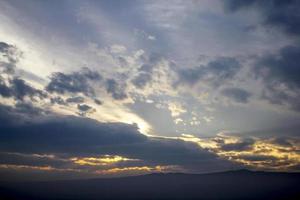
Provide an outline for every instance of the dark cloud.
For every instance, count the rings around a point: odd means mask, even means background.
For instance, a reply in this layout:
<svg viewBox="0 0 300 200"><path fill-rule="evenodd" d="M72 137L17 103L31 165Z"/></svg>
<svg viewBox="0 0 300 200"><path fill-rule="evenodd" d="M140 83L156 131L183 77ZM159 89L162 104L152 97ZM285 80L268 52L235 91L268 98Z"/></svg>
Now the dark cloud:
<svg viewBox="0 0 300 200"><path fill-rule="evenodd" d="M118 145L134 143L145 140L146 138L138 132L137 127L120 123L99 123L94 120L69 116L64 117L54 116L56 117L45 118L37 122L30 122L22 123L17 125L3 124L0 127L1 131L1 145L0 149L3 151L15 152L48 154L51 153L68 153L76 155L87 153L93 154L94 153L99 153L102 151L99 147L103 145ZM11 116L8 120L15 120Z"/></svg>
<svg viewBox="0 0 300 200"><path fill-rule="evenodd" d="M0 42L0 52L7 52L8 50L11 46L11 45L6 44L8 43Z"/></svg>
<svg viewBox="0 0 300 200"><path fill-rule="evenodd" d="M287 137L277 137L273 139L272 142L273 143L281 146L288 147L292 147L293 145L289 140L291 139ZM292 139L290 140L294 140L296 139Z"/></svg>
<svg viewBox="0 0 300 200"><path fill-rule="evenodd" d="M79 96L75 97L71 97L66 99L66 102L71 103L83 103L84 102L84 98Z"/></svg>
<svg viewBox="0 0 300 200"><path fill-rule="evenodd" d="M15 71L16 65L22 55L22 52L14 46L3 42L0 42L0 69L2 69L0 77L0 95L6 98L12 97L16 99L17 100L24 100L25 97L30 97L33 101L35 97L44 98L47 96L46 93L40 90L36 89L31 86L24 80L18 77L16 77ZM6 74L7 78L4 78L3 74Z"/></svg>
<svg viewBox="0 0 300 200"><path fill-rule="evenodd" d="M11 88L8 88L10 87L6 84L4 79L0 76L0 95L7 98L12 96Z"/></svg>
<svg viewBox="0 0 300 200"><path fill-rule="evenodd" d="M210 62L206 65L200 65L202 66L186 69L182 69L177 71L179 79L175 84L175 86L181 83L192 85L196 84L199 80L200 81L204 82L214 87L217 87L221 85L225 82L232 79L239 70L241 67L240 63L234 58L228 57L221 57Z"/></svg>
<svg viewBox="0 0 300 200"><path fill-rule="evenodd" d="M92 109L92 107L85 104L78 104L77 107L79 110L84 112L88 111Z"/></svg>
<svg viewBox="0 0 300 200"><path fill-rule="evenodd" d="M52 104L67 105L70 103L72 104L73 103L82 103L84 102L84 98L79 96L75 97L70 97L65 100L62 98L58 96L56 96L51 98L50 99L50 100Z"/></svg>
<svg viewBox="0 0 300 200"><path fill-rule="evenodd" d="M0 78L0 95L7 98L10 97L12 97L16 99L17 100L25 100L23 99L27 96L34 100L34 97L44 98L48 95L46 93L40 90L34 88L27 84L23 79L17 78L13 78L12 80L8 80L9 84L6 84L4 80L5 79Z"/></svg>
<svg viewBox="0 0 300 200"><path fill-rule="evenodd" d="M25 96L28 96L32 98L36 96L43 98L47 96L43 91L36 89L27 84L24 80L18 78L14 78L11 82L11 86L12 94L15 98L19 100L23 100Z"/></svg>
<svg viewBox="0 0 300 200"><path fill-rule="evenodd" d="M114 99L118 100L122 100L126 98L127 98L127 94L125 92L125 87L127 86L123 85L120 85L116 80L112 79L107 79L106 82L106 91L111 94Z"/></svg>
<svg viewBox="0 0 300 200"><path fill-rule="evenodd" d="M64 100L64 99L58 96L56 97L50 98L50 100L52 104L67 105L67 104Z"/></svg>
<svg viewBox="0 0 300 200"><path fill-rule="evenodd" d="M242 140L244 141L233 143L224 144L221 146L221 150L226 151L240 151L251 150L252 148L253 143L254 145L255 140L248 138L244 139Z"/></svg>
<svg viewBox="0 0 300 200"><path fill-rule="evenodd" d="M270 162L275 162L279 159L275 157L270 155L240 155L239 154L238 159L242 159L248 161L254 162L261 161L259 162L263 161Z"/></svg>
<svg viewBox="0 0 300 200"><path fill-rule="evenodd" d="M299 36L300 32L300 2L297 0L245 0L241 1L237 0L225 0L225 6L228 10L233 12L241 9L249 7L253 7L261 11L263 18L263 23L270 26L275 27L281 28L287 33L295 36Z"/></svg>
<svg viewBox="0 0 300 200"><path fill-rule="evenodd" d="M300 46L288 46L281 49L277 54L267 55L262 57L258 59L255 67L254 68L254 73L256 77L260 79L264 82L265 86L262 98L268 100L270 103L275 104L285 105L295 110L300 111L300 105L299 101L300 95L300 82L298 74L300 73L299 63L300 63Z"/></svg>
<svg viewBox="0 0 300 200"><path fill-rule="evenodd" d="M62 72L57 72L52 74L50 83L46 86L46 90L50 92L54 92L58 93L63 94L67 92L74 93L82 93L86 95L90 96L94 95L94 90L91 84L89 83L92 81L100 81L102 78L100 74L87 68L83 68L81 71L68 74L60 73Z"/></svg>
<svg viewBox="0 0 300 200"><path fill-rule="evenodd" d="M0 153L9 152L26 154L51 155L63 155L68 158L73 157L97 157L103 155L118 155L130 158L138 159L144 165L176 165L200 171L205 171L221 169L232 164L219 158L215 155L201 148L197 145L192 143L188 143L181 140L154 138L149 138L141 134L136 125L132 125L121 123L101 123L94 120L81 117L49 115L45 117L41 116L37 121L30 120L25 123L6 123L0 125ZM16 120L13 116L0 113L8 122ZM11 113L15 112L14 108L9 108L7 112ZM41 160L35 162L41 163Z"/></svg>
<svg viewBox="0 0 300 200"><path fill-rule="evenodd" d="M0 104L0 118L1 124L0 122L0 127L11 126L13 126L26 123L35 120L39 119L39 117L45 116L52 113L50 111L36 107L30 103L18 102L17 102L14 107Z"/></svg>
<svg viewBox="0 0 300 200"><path fill-rule="evenodd" d="M98 99L94 99L94 102L98 105L102 105L104 103Z"/></svg>
<svg viewBox="0 0 300 200"><path fill-rule="evenodd" d="M14 153L4 152L0 152L0 164L18 165L35 166L49 166L62 167L67 164L67 161L62 159L57 159L53 156L40 155L36 154L30 154Z"/></svg>
<svg viewBox="0 0 300 200"><path fill-rule="evenodd" d="M148 56L149 57L143 57L142 59L144 63L144 64L139 67L138 71L138 75L131 81L136 87L141 89L145 87L152 79L153 70L162 59L163 57L159 54L155 53L153 53Z"/></svg>
<svg viewBox="0 0 300 200"><path fill-rule="evenodd" d="M8 73L13 73L15 69L17 63L22 55L22 52L18 50L15 46L8 44L4 42L0 42L0 69L2 68L3 71L1 72Z"/></svg>
<svg viewBox="0 0 300 200"><path fill-rule="evenodd" d="M278 82L283 82L291 88L300 88L300 82L299 77L300 69L299 65L300 61L300 46L288 46L281 49L278 54L267 55L259 59L257 65L255 69L256 74L262 77L266 81L275 83Z"/></svg>
<svg viewBox="0 0 300 200"><path fill-rule="evenodd" d="M141 89L145 87L147 83L151 81L152 77L150 73L140 73L139 75L132 80L132 82L137 88L141 88Z"/></svg>
<svg viewBox="0 0 300 200"><path fill-rule="evenodd" d="M46 113L49 111L46 111L40 108L36 107L30 103L29 103L20 102L16 103L15 107L15 111L18 113L23 113L29 116L36 116L40 115L44 113Z"/></svg>
<svg viewBox="0 0 300 200"><path fill-rule="evenodd" d="M251 93L243 89L239 88L226 88L221 91L222 95L223 95L239 103L247 103L250 97L251 97Z"/></svg>
<svg viewBox="0 0 300 200"><path fill-rule="evenodd" d="M92 113L96 111L97 110L92 107L86 104L79 104L78 103L77 108L79 111L79 113L78 114L82 116L84 116L89 113Z"/></svg>

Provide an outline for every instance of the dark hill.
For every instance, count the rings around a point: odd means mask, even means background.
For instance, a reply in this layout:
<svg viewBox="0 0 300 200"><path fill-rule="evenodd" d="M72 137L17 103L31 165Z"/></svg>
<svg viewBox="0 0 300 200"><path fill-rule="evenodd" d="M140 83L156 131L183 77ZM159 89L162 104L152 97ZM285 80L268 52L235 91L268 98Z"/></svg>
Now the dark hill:
<svg viewBox="0 0 300 200"><path fill-rule="evenodd" d="M244 170L234 171L209 174L182 174L178 173L158 174L152 174L140 176L117 178L80 180L64 181L38 182L14 183L1 183L0 189L1 199L123 199L185 199L226 199L230 200L239 199L245 200L252 199L264 199L268 200L281 199L300 199L300 173L255 172Z"/></svg>

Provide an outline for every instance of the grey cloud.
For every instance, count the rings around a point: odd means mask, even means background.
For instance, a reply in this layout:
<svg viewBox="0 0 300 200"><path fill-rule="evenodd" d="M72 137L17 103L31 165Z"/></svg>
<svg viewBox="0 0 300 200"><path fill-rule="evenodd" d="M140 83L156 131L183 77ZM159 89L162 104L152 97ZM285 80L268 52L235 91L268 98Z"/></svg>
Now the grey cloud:
<svg viewBox="0 0 300 200"><path fill-rule="evenodd" d="M220 57L210 62L206 65L202 65L197 67L186 69L182 69L177 71L179 79L175 84L175 86L181 83L190 84L188 85L193 85L200 81L201 81L205 82L214 87L218 87L225 82L233 78L239 70L241 68L241 64L234 58L228 57Z"/></svg>
<svg viewBox="0 0 300 200"><path fill-rule="evenodd" d="M11 82L13 95L14 96L18 99L22 101L25 96L35 97L33 96L38 96L41 98L47 97L46 96L46 95L43 91L39 90L36 89L27 84L26 83L24 80L18 78L14 78Z"/></svg>
<svg viewBox="0 0 300 200"><path fill-rule="evenodd" d="M67 105L67 104L64 100L64 99L58 96L56 97L50 98L50 100L52 104Z"/></svg>
<svg viewBox="0 0 300 200"><path fill-rule="evenodd" d="M11 91L11 90L7 84L6 84L4 79L0 76L0 95L7 98L12 96Z"/></svg>
<svg viewBox="0 0 300 200"><path fill-rule="evenodd" d="M102 105L104 103L98 99L94 99L94 102L98 105Z"/></svg>
<svg viewBox="0 0 300 200"><path fill-rule="evenodd" d="M269 161L267 162L273 161L277 161L275 160L279 159L273 156L261 155L238 155L240 156L236 156L240 159L246 160L249 161Z"/></svg>
<svg viewBox="0 0 300 200"><path fill-rule="evenodd" d="M250 97L251 97L251 93L243 89L239 88L226 88L221 91L222 95L223 95L239 103L247 103Z"/></svg>
<svg viewBox="0 0 300 200"><path fill-rule="evenodd" d="M275 144L287 147L291 147L294 145L288 140L291 138L285 137L277 137L275 138L271 141ZM296 139L291 139L294 140Z"/></svg>
<svg viewBox="0 0 300 200"><path fill-rule="evenodd" d="M66 99L66 102L71 103L83 103L84 102L84 98L79 96L75 97L71 97Z"/></svg>
<svg viewBox="0 0 300 200"><path fill-rule="evenodd" d="M85 104L78 104L77 107L79 110L84 112L88 111L92 109L92 107Z"/></svg>
<svg viewBox="0 0 300 200"><path fill-rule="evenodd" d="M147 73L140 73L139 75L132 80L132 82L137 88L141 88L141 89L145 87L148 82L151 81L152 77L151 78L151 74Z"/></svg>
<svg viewBox="0 0 300 200"><path fill-rule="evenodd" d="M253 145L255 141L253 139L247 138L245 139L242 140L244 141L234 143L224 144L221 146L221 150L226 151L243 151L252 149L252 145Z"/></svg>
<svg viewBox="0 0 300 200"><path fill-rule="evenodd" d="M43 109L36 107L30 103L18 102L15 106L15 111L18 113L23 113L29 116L35 116L33 115L37 116L43 114L43 113L47 113L48 111L45 112Z"/></svg>
<svg viewBox="0 0 300 200"><path fill-rule="evenodd" d="M106 91L111 94L113 98L117 100L121 100L127 98L127 94L125 92L125 85L120 85L116 80L112 79L107 79L106 82Z"/></svg>
<svg viewBox="0 0 300 200"><path fill-rule="evenodd" d="M242 1L236 0L225 0L225 6L228 10L233 12L242 9L249 7L253 7L261 11L263 18L263 24L269 25L273 27L277 27L283 29L287 33L295 36L299 36L300 32L300 15L299 17L300 9L300 2L296 0L263 0L265 1L257 0L246 0Z"/></svg>
<svg viewBox="0 0 300 200"><path fill-rule="evenodd" d="M253 71L256 77L260 79L264 82L265 86L264 91L262 98L268 100L270 103L275 104L286 105L292 109L299 111L300 109L300 104L298 100L300 97L300 82L298 76L300 72L299 64L300 60L300 46L288 46L281 49L277 54L267 55L262 57L258 59Z"/></svg>
<svg viewBox="0 0 300 200"><path fill-rule="evenodd" d="M142 64L138 70L139 73L138 74L131 82L138 88L142 89L143 88L152 80L152 76L153 70L158 63L162 60L162 56L159 54L153 53L146 57L144 56L142 59L144 63L143 66Z"/></svg>
<svg viewBox="0 0 300 200"><path fill-rule="evenodd" d="M139 69L140 72L147 72L151 73L152 72L154 67L154 63L145 63L147 64L143 64Z"/></svg>
<svg viewBox="0 0 300 200"><path fill-rule="evenodd" d="M62 159L58 159L54 157L49 156L45 156L36 154L28 154L16 153L4 152L0 152L0 164L22 165L31 166L46 166L59 167L63 167L67 164L69 164L67 160Z"/></svg>
<svg viewBox="0 0 300 200"><path fill-rule="evenodd" d="M274 83L278 81L286 83L289 87L294 88L300 88L300 82L298 74L300 73L299 62L300 64L300 46L288 46L281 49L278 54L267 55L263 57L258 60L257 65L255 69L256 74L260 76L265 80L269 82L274 82Z"/></svg>
<svg viewBox="0 0 300 200"><path fill-rule="evenodd" d="M86 104L79 104L78 103L77 108L79 111L79 115L84 116L89 113L92 113L96 111L94 108Z"/></svg>
<svg viewBox="0 0 300 200"><path fill-rule="evenodd" d="M0 42L0 52L7 52L10 46L11 45L6 44L8 43Z"/></svg>
<svg viewBox="0 0 300 200"><path fill-rule="evenodd" d="M18 50L15 46L8 44L4 42L0 42L0 68L3 68L3 72L8 73L13 73L15 69L17 63L22 54L22 52Z"/></svg>
<svg viewBox="0 0 300 200"><path fill-rule="evenodd" d="M0 118L1 124L0 122L0 127L11 126L17 126L21 124L31 123L33 121L41 119L44 117L52 114L52 112L46 109L42 109L33 105L32 103L28 102L22 102L16 102L15 106L11 106L5 105L0 104Z"/></svg>
<svg viewBox="0 0 300 200"><path fill-rule="evenodd" d="M57 72L52 74L50 83L46 86L46 90L50 92L54 92L58 93L63 94L67 92L74 93L82 93L89 96L94 95L94 90L90 83L92 81L100 81L102 78L100 74L87 68L83 68L81 71L68 74L60 73L62 72Z"/></svg>
<svg viewBox="0 0 300 200"><path fill-rule="evenodd" d="M2 124L0 125L1 133L1 150L7 152L40 153L38 154L49 153L69 153L74 155L78 155L86 153L92 154L101 152L100 146L105 145L110 145L119 144L119 145L142 141L146 139L143 135L139 134L137 129L135 126L119 123L99 123L94 120L68 116L64 117L54 116L53 117L45 118L39 122L29 122L11 125L13 123ZM12 116L6 120L8 120L8 121L16 119Z"/></svg>
<svg viewBox="0 0 300 200"><path fill-rule="evenodd" d="M189 143L179 140L155 138L148 138L140 133L136 125L132 125L120 123L101 123L94 120L81 117L63 116L49 116L45 117L41 116L38 121L29 121L25 123L14 124L10 123L0 124L0 152L10 152L28 154L45 154L64 155L67 157L90 156L109 155L118 155L131 158L139 159L143 163L147 165L178 165L196 170L203 171L222 169L232 164L219 158L206 150L200 148L195 144ZM1 114L8 122L16 120L11 116L9 117L5 114ZM10 108L8 112L13 113L14 109Z"/></svg>
<svg viewBox="0 0 300 200"><path fill-rule="evenodd" d="M46 93L40 90L34 88L27 84L23 79L17 78L13 78L13 79L8 81L9 83L10 84L6 84L4 80L5 79L0 78L0 95L7 98L9 97L13 97L17 100L24 100L24 97L29 96L33 101L34 97L44 98L48 95Z"/></svg>
<svg viewBox="0 0 300 200"><path fill-rule="evenodd" d="M52 97L50 100L52 104L67 105L70 103L82 103L84 102L84 98L79 96L75 97L70 97L65 100L62 98L58 96L54 96L56 97Z"/></svg>

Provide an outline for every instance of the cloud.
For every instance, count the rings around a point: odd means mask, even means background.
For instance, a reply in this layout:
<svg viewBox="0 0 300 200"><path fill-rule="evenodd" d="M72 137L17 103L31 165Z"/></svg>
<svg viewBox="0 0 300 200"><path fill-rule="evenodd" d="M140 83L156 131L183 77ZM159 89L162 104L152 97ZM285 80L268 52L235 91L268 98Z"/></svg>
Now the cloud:
<svg viewBox="0 0 300 200"><path fill-rule="evenodd" d="M256 67L255 71L257 75L261 76L269 82L283 82L292 88L300 88L300 81L297 75L300 73L299 65L300 59L299 54L300 56L300 46L287 46L283 48L276 54L267 55L259 59Z"/></svg>
<svg viewBox="0 0 300 200"><path fill-rule="evenodd" d="M251 150L252 148L252 146L254 143L256 141L250 138L246 138L248 139L243 139L243 141L241 141L234 143L222 144L220 148L222 149L220 150L227 151L240 151Z"/></svg>
<svg viewBox="0 0 300 200"><path fill-rule="evenodd" d="M141 89L145 87L146 86L148 82L150 82L152 78L150 73L140 73L139 75L132 80L132 82L137 88L141 88Z"/></svg>
<svg viewBox="0 0 300 200"><path fill-rule="evenodd" d="M60 96L56 96L51 98L50 99L51 103L53 104L66 105L76 103L82 103L84 102L84 98L80 96L72 97L70 97L65 100L61 97Z"/></svg>
<svg viewBox="0 0 300 200"><path fill-rule="evenodd" d="M229 98L239 103L247 103L250 97L251 97L251 93L243 89L239 88L226 88L221 91L222 95L224 95L224 96Z"/></svg>
<svg viewBox="0 0 300 200"><path fill-rule="evenodd" d="M79 96L75 97L71 97L66 99L66 102L71 103L83 103L84 102L84 98Z"/></svg>
<svg viewBox="0 0 300 200"><path fill-rule="evenodd" d="M185 69L181 69L177 71L179 80L174 84L177 85L182 83L185 84L194 85L200 81L209 84L209 85L214 87L218 87L224 83L225 82L230 80L234 77L241 67L241 65L235 58L229 57L220 57L204 65L202 65L197 67Z"/></svg>
<svg viewBox="0 0 300 200"><path fill-rule="evenodd" d="M74 72L69 74L65 74L61 72L57 72L52 74L50 83L46 86L46 90L51 93L54 92L58 93L63 94L67 92L72 93L82 93L88 96L90 96L94 95L94 90L91 84L89 83L92 81L99 81L103 78L102 77L98 72L92 71L91 70L87 68L83 68L82 70L78 72Z"/></svg>
<svg viewBox="0 0 300 200"><path fill-rule="evenodd" d="M0 42L0 69L3 68L3 72L8 73L13 73L15 69L17 63L22 55L22 52L18 50L15 46L8 44L4 42Z"/></svg>
<svg viewBox="0 0 300 200"><path fill-rule="evenodd" d="M245 9L249 7L253 7L258 9L261 13L263 18L263 23L270 26L280 28L290 35L299 36L300 32L300 17L298 13L300 12L300 2L296 0L289 0L285 1L277 0L266 0L262 1L258 0L247 0L243 1L235 0L225 0L225 7L230 11L234 12L238 10Z"/></svg>
<svg viewBox="0 0 300 200"><path fill-rule="evenodd" d="M253 71L256 77L260 79L264 82L265 86L264 91L262 98L267 100L271 103L275 104L286 105L290 108L299 111L300 109L300 105L298 100L300 92L300 82L298 76L300 72L299 66L300 58L300 46L288 46L283 48L276 54L266 55L261 57L256 61L256 65Z"/></svg>
<svg viewBox="0 0 300 200"><path fill-rule="evenodd" d="M299 68L300 46L297 40L293 45L289 45L282 48L276 53L265 55L258 58L254 70L254 74L264 83L264 87L262 95L262 99L266 100L273 104L281 105L290 108L291 110L298 111L300 110L300 104L298 100L300 97L300 83L297 74L300 73ZM290 36L294 36L294 39L299 39L300 29L300 17L298 14L300 11L300 2L295 0L284 1L276 0L266 0L266 1L250 0L244 1L228 0L225 3L225 7L232 12L249 8L249 7L254 8L260 12L264 25L281 29Z"/></svg>
<svg viewBox="0 0 300 200"><path fill-rule="evenodd" d="M43 114L44 113L48 113L48 111L46 111L40 108L36 107L31 103L18 102L17 104L16 102L15 109L17 113L23 113L29 116L39 116Z"/></svg>
<svg viewBox="0 0 300 200"><path fill-rule="evenodd" d="M56 97L50 98L50 102L53 104L66 105L68 104L64 101L64 99L58 96Z"/></svg>
<svg viewBox="0 0 300 200"><path fill-rule="evenodd" d="M46 93L40 90L34 88L27 84L23 79L17 78L13 78L12 80L8 80L9 84L6 84L3 78L1 76L0 78L0 95L7 98L12 97L16 99L16 100L20 100L23 101L26 96L32 98L30 99L34 100L34 97L44 98L48 95Z"/></svg>
<svg viewBox="0 0 300 200"><path fill-rule="evenodd" d="M107 79L106 82L106 91L111 94L114 99L118 100L122 100L126 98L127 98L127 94L125 92L125 85L120 85L116 80L112 79Z"/></svg>
<svg viewBox="0 0 300 200"><path fill-rule="evenodd" d="M7 97L11 97L12 96L11 91L11 90L7 84L6 84L4 79L0 76L0 95L7 98Z"/></svg>
<svg viewBox="0 0 300 200"><path fill-rule="evenodd" d="M102 105L104 103L102 101L98 99L94 99L94 102L98 105Z"/></svg>
<svg viewBox="0 0 300 200"><path fill-rule="evenodd" d="M96 110L92 107L86 104L78 104L77 107L79 111L79 113L81 116L85 116L86 114L95 112Z"/></svg>
<svg viewBox="0 0 300 200"><path fill-rule="evenodd" d="M236 136L220 133L215 137L203 139L195 137L191 135L183 135L181 139L188 141L192 141L196 143L203 148L207 149L215 153L221 157L228 159L236 163L239 163L245 167L252 169L259 170L289 171L296 171L299 164L300 157L299 152L300 143L299 138L295 137L276 137L265 139L267 138L252 137Z"/></svg>
<svg viewBox="0 0 300 200"><path fill-rule="evenodd" d="M87 111L92 109L93 108L85 104L78 104L77 107L80 111Z"/></svg>
<svg viewBox="0 0 300 200"><path fill-rule="evenodd" d="M143 141L147 138L139 133L136 126L119 123L100 123L94 120L83 118L68 116L54 116L49 118L41 116L41 120L38 122L33 122L19 123L17 126L14 122L15 118L12 114L6 118L10 123L0 125L1 133L1 150L7 152L22 152L47 154L52 153L69 153L75 155L84 155L84 153L89 153L91 154L103 151L99 146L108 145L115 145L130 144L136 142ZM20 111L12 108L8 110L10 113Z"/></svg>
<svg viewBox="0 0 300 200"><path fill-rule="evenodd" d="M14 107L0 104L0 120L1 122L0 127L10 126L14 126L15 125L29 122L35 120L39 117L41 117L45 115L51 114L51 112L45 109L42 109L35 106L30 103L21 102L17 102Z"/></svg>
<svg viewBox="0 0 300 200"><path fill-rule="evenodd" d="M163 58L160 54L154 53L153 53L148 56L143 55L142 58L143 62L144 62L138 69L138 75L132 79L132 83L138 88L143 89L152 79L153 74L153 70L156 68L159 63Z"/></svg>
<svg viewBox="0 0 300 200"><path fill-rule="evenodd" d="M135 162L127 162L124 160L119 166L125 167L140 166L164 166L175 165L184 168L199 171L220 170L232 165L230 162L220 159L215 155L205 150L200 148L196 145L175 139L159 138L150 138L140 133L136 125L120 123L103 123L87 118L69 116L43 115L39 116L37 120L15 123L16 117L12 114L16 112L16 108L6 107L6 109L2 109L0 114L8 123L0 124L0 151L2 155L8 152L14 153L13 158L16 154L37 155L53 155L50 159L51 161L38 159L32 162L31 166L35 166L36 161L38 166L48 161L47 165L54 168L59 166L50 162L55 161L55 156L70 160L75 157L80 158L89 157L98 158L107 155L117 155L126 158L135 159ZM19 161L14 162L6 156L2 163L6 160L7 164L20 165L27 165L29 161L23 161L19 157ZM90 170L99 170L102 168L93 168ZM71 169L78 169L74 164ZM62 164L67 162L59 161ZM83 168L86 166L79 165ZM5 114L10 112L10 115Z"/></svg>
<svg viewBox="0 0 300 200"><path fill-rule="evenodd" d="M39 90L36 89L27 84L26 83L24 80L18 78L14 78L11 82L11 88L12 94L15 98L19 100L23 100L25 96L28 96L32 98L32 97L37 96L41 98L47 97L46 96L46 95L43 91Z"/></svg>
<svg viewBox="0 0 300 200"><path fill-rule="evenodd" d="M0 152L0 166L1 164L12 165L23 165L37 167L48 166L50 165L56 167L62 167L68 163L67 159L59 159L53 155L41 154L26 154L20 153L4 152Z"/></svg>

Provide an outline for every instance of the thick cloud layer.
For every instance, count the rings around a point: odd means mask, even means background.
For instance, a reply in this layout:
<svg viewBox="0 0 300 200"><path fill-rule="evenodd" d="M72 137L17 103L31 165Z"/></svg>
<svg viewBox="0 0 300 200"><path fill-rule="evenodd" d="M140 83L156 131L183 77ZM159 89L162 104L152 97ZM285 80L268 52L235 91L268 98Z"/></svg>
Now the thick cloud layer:
<svg viewBox="0 0 300 200"><path fill-rule="evenodd" d="M17 156L21 157L18 162L24 165L29 162L34 166L36 161L38 166L46 163L50 165L53 160L53 166L57 167L64 162L60 160L51 159L38 159L33 156L27 162L22 163L21 154L28 155L64 155L65 158L80 157L97 157L105 155L118 155L129 158L137 159L145 165L176 165L189 169L201 171L208 168L212 170L216 170L230 165L230 163L220 159L213 154L192 144L188 144L184 141L172 139L154 138L149 138L141 134L136 126L127 124L117 123L101 123L91 119L68 116L39 115L39 121L29 121L16 123L16 116L21 113L27 115L27 111L18 111L14 108L2 106L1 113L1 121L6 121L8 122L0 125L0 150L3 158L7 164L12 163L12 159ZM4 152L13 152L8 154Z"/></svg>

